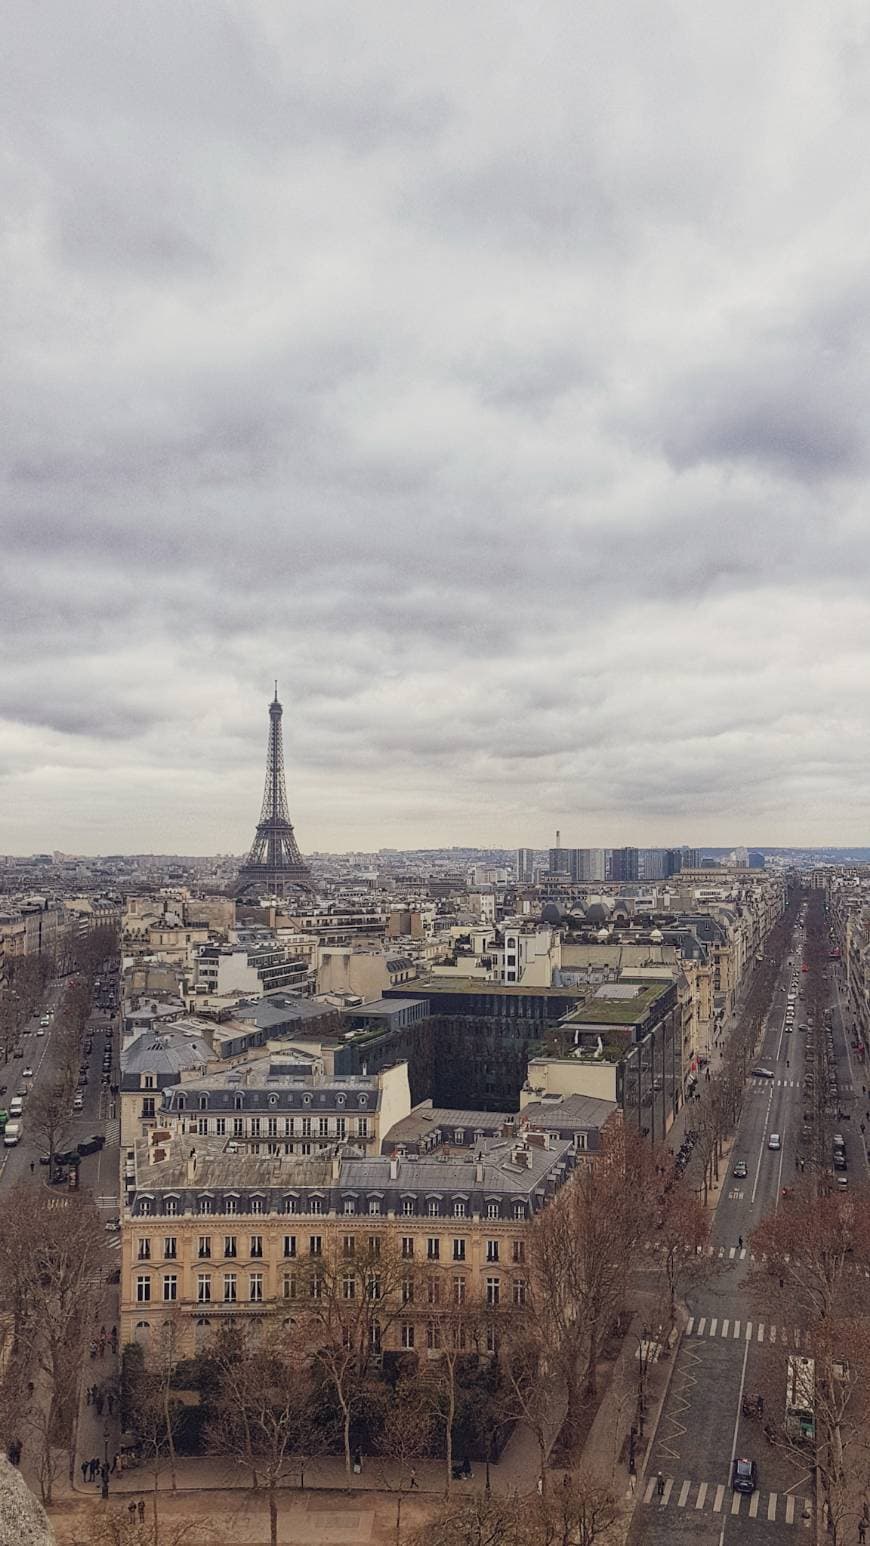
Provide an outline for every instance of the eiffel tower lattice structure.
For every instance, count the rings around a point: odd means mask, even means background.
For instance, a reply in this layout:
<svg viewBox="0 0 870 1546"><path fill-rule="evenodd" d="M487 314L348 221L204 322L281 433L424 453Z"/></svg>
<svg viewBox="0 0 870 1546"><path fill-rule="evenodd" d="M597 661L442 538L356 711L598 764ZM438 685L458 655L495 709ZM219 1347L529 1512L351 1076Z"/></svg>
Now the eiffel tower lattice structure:
<svg viewBox="0 0 870 1546"><path fill-rule="evenodd" d="M269 707L269 728L266 776L262 808L253 843L247 858L239 871L236 892L255 891L282 896L297 890L313 892L314 887L311 875L301 856L289 816L285 783L282 728L282 706L278 699L276 681L274 698Z"/></svg>

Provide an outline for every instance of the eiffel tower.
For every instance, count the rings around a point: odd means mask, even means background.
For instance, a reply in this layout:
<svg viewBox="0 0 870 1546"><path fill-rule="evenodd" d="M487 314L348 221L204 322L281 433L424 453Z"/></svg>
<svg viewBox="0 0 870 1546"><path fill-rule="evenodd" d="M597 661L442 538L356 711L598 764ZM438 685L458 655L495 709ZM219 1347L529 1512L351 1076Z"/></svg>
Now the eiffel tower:
<svg viewBox="0 0 870 1546"><path fill-rule="evenodd" d="M314 886L311 875L301 856L289 817L285 783L281 721L283 710L278 698L276 681L274 698L269 707L269 730L265 787L261 812L254 839L247 859L240 869L235 894L251 890L282 896L297 890L313 892Z"/></svg>

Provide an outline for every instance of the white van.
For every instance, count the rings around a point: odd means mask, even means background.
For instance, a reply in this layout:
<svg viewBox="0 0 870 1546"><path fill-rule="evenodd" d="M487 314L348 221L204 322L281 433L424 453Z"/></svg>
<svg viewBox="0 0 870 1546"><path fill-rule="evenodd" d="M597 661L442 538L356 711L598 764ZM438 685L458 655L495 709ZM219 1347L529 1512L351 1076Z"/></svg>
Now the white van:
<svg viewBox="0 0 870 1546"><path fill-rule="evenodd" d="M9 1109L10 1117L16 1119L20 1118L23 1112L23 1099L21 1095L15 1095L10 1102Z"/></svg>
<svg viewBox="0 0 870 1546"><path fill-rule="evenodd" d="M10 1147L18 1145L21 1134L21 1123L17 1120L9 1120L5 1127L3 1137L4 1147Z"/></svg>

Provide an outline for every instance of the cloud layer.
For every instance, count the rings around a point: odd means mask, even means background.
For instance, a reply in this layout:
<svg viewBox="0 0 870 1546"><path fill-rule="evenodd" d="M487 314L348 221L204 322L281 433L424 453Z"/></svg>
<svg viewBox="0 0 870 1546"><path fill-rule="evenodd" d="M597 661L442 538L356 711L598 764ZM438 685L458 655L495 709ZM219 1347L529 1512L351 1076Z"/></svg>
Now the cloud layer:
<svg viewBox="0 0 870 1546"><path fill-rule="evenodd" d="M259 811L267 697L277 674L284 704L291 806L304 849L475 842L546 844L558 824L566 842L867 842L869 543L867 513L870 259L863 147L870 136L870 22L859 4L777 0L762 11L736 0L727 19L694 3L480 4L187 3L155 0L146 8L11 0L0 64L3 490L0 580L0 849L242 851Z"/></svg>

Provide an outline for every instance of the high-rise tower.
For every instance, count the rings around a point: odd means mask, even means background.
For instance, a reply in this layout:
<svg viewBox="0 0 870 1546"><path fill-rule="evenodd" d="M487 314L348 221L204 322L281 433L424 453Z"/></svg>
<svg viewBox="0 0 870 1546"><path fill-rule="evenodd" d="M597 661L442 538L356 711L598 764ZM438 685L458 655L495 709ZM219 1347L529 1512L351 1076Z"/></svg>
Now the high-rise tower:
<svg viewBox="0 0 870 1546"><path fill-rule="evenodd" d="M269 727L266 776L262 808L253 843L246 861L239 871L237 893L254 889L282 896L295 890L314 891L312 877L301 856L289 817L285 783L282 729L282 706L278 699L276 681L274 698L269 707Z"/></svg>

